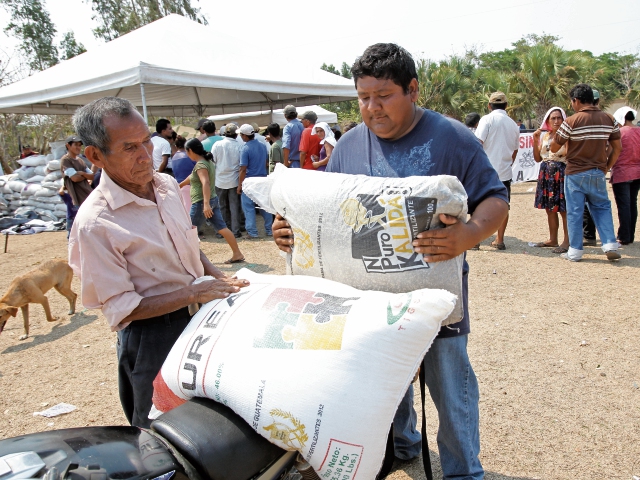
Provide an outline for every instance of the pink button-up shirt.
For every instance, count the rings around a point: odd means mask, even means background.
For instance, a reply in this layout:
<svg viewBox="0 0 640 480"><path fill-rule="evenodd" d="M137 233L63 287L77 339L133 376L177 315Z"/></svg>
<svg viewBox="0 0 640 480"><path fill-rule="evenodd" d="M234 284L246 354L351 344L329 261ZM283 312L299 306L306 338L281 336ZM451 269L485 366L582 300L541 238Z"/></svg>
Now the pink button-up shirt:
<svg viewBox="0 0 640 480"><path fill-rule="evenodd" d="M139 197L115 184L103 170L100 184L80 207L74 222L69 241L69 264L80 278L82 304L89 309L101 309L113 331L125 328L129 323L121 323L139 304L142 298L169 293L190 285L195 279L205 274L201 260L197 232L185 211L177 182L172 177L154 172L153 183L156 203Z"/></svg>

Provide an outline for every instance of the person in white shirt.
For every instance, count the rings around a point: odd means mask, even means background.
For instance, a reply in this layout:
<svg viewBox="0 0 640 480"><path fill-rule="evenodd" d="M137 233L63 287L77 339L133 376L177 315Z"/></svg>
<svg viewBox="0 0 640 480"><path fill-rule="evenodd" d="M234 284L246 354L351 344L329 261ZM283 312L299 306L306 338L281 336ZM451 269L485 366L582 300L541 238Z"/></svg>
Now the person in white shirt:
<svg viewBox="0 0 640 480"><path fill-rule="evenodd" d="M214 143L211 152L213 156L213 161L216 165L215 186L215 190L219 200L219 205L224 221L233 233L236 238L241 238L241 230L242 218L240 196L237 192L242 144L237 141L237 126L232 123L225 125L224 135L224 139Z"/></svg>
<svg viewBox="0 0 640 480"><path fill-rule="evenodd" d="M169 140L172 138L173 130L169 120L165 119L161 119L156 122L156 129L157 135L153 136L151 139L153 146L152 160L153 158L153 169L159 172L164 172L167 167L171 153L171 147Z"/></svg>
<svg viewBox="0 0 640 480"><path fill-rule="evenodd" d="M518 152L520 131L515 121L510 118L506 112L507 98L504 93L499 91L491 94L488 106L490 113L480 119L475 134L482 144L491 164L497 172L500 179L507 189L510 197L512 174L512 166ZM499 228L495 240L489 245L499 250L505 250L504 236L508 222L508 215Z"/></svg>

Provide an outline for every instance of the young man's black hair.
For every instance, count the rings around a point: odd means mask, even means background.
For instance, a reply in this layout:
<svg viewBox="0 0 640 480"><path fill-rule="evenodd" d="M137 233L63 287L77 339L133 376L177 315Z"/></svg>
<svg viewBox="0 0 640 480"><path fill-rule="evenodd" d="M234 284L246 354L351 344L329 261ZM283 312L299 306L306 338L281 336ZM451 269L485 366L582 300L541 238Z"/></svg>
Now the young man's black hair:
<svg viewBox="0 0 640 480"><path fill-rule="evenodd" d="M156 131L157 133L161 133L163 131L170 125L170 121L166 119L162 118L164 119L159 119L156 123Z"/></svg>
<svg viewBox="0 0 640 480"><path fill-rule="evenodd" d="M202 125L202 129L208 134L211 135L215 134L216 126L214 122L210 120L208 120Z"/></svg>
<svg viewBox="0 0 640 480"><path fill-rule="evenodd" d="M578 99L581 103L591 105L594 101L594 97L592 88L587 84L582 83L577 85L572 88L569 95L571 99Z"/></svg>
<svg viewBox="0 0 640 480"><path fill-rule="evenodd" d="M267 127L267 131L268 133L272 138L281 136L280 126L276 123L272 123Z"/></svg>
<svg viewBox="0 0 640 480"><path fill-rule="evenodd" d="M352 75L357 88L357 80L362 77L369 76L378 79L387 79L402 87L405 94L409 93L409 85L412 79L418 79L414 60L409 52L403 48L395 44L378 43L367 48L363 54L357 58L351 69Z"/></svg>
<svg viewBox="0 0 640 480"><path fill-rule="evenodd" d="M480 113L479 115L476 111L471 113L467 114L464 121L465 126L469 127L470 128L476 128L481 118Z"/></svg>

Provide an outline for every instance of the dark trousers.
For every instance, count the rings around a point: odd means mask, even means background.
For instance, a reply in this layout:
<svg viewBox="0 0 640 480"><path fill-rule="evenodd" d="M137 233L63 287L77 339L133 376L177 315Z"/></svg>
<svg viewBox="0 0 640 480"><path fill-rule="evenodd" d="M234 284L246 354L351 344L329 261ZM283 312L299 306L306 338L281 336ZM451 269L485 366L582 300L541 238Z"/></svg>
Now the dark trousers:
<svg viewBox="0 0 640 480"><path fill-rule="evenodd" d="M583 214L583 237L586 239L596 239L596 227L592 217L589 211L586 202L585 204Z"/></svg>
<svg viewBox="0 0 640 480"><path fill-rule="evenodd" d="M241 229L244 225L244 221L240 198L235 187L230 189L223 189L216 187L215 190L219 200L219 207L226 225L237 238L240 234Z"/></svg>
<svg viewBox="0 0 640 480"><path fill-rule="evenodd" d="M124 329L118 332L117 352L118 356L118 377L120 401L126 417L131 425L149 429L151 421L148 417L152 405L153 383L171 349L191 318L186 307L175 312L146 320L133 321Z"/></svg>
<svg viewBox="0 0 640 480"><path fill-rule="evenodd" d="M637 200L640 189L640 178L632 181L612 184L614 196L618 211L619 227L617 236L619 241L624 244L634 243L634 239L638 212Z"/></svg>

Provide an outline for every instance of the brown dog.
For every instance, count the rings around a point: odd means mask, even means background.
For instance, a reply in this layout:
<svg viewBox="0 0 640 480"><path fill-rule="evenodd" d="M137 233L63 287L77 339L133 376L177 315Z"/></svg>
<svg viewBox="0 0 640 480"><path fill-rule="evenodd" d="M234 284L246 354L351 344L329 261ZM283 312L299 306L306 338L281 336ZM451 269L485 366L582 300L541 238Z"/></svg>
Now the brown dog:
<svg viewBox="0 0 640 480"><path fill-rule="evenodd" d="M8 291L0 300L0 334L9 318L17 315L18 307L22 310L24 325L24 335L20 336L19 341L28 338L29 332L29 303L38 303L42 305L48 322L59 320L51 315L48 300L45 293L53 287L69 301L70 309L68 315L75 313L75 305L77 296L71 289L73 272L65 259L54 259L44 263L37 268L15 278L10 285Z"/></svg>

